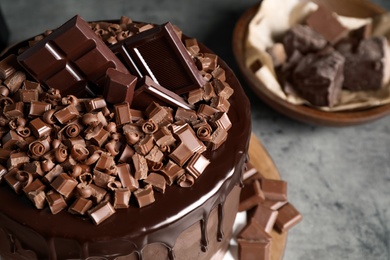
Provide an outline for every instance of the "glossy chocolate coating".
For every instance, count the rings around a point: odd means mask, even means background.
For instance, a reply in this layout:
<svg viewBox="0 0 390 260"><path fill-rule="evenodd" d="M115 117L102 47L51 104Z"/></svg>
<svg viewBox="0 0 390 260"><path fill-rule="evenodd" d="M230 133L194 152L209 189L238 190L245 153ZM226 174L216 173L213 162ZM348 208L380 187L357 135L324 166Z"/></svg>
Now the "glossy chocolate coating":
<svg viewBox="0 0 390 260"><path fill-rule="evenodd" d="M60 212L53 216L48 209L38 210L24 197L19 197L4 183L0 184L0 196L2 200L0 204L0 254L8 259L11 255L1 247L10 243L8 234L12 234L13 241L11 245L19 252L29 259L55 259L80 258L84 259L91 256L99 256L103 259L116 259L120 256L130 255L135 252L143 255L144 259L149 259L146 250L142 251L145 246L155 243L164 245L168 250L167 256L173 260L175 253L175 248L187 242L180 238L183 231L193 226L199 231L199 222L206 223L213 218L220 221L214 225L215 229L202 227L201 240L194 243L199 247L199 241L205 253L200 254L198 259L210 259L210 249L216 245L215 251L219 250L219 245L216 240L217 236L223 236L221 230L216 230L219 225L225 225L226 219L234 219L235 211L225 211L225 215L218 213L219 218L214 218L211 213L223 205L228 195L240 184L242 167L247 158L247 153L251 131L249 102L235 76L222 60L219 65L226 71L227 81L236 93L230 98L231 105L228 115L233 125L230 130L226 142L216 151L207 150L204 154L211 162L191 188L184 188L174 185L166 189L165 194L155 192L156 202L142 209L131 206L127 209L118 210L113 216L98 226L91 224L89 220L74 216L66 212ZM225 232L225 236L221 247L226 250L228 240L231 236L231 232ZM185 252L176 252L177 258L183 257ZM237 209L237 191L234 192L235 205ZM205 47L201 45L202 51L212 52ZM206 234L212 231L216 234ZM214 241L208 242L208 237ZM11 257L18 257L15 253Z"/></svg>

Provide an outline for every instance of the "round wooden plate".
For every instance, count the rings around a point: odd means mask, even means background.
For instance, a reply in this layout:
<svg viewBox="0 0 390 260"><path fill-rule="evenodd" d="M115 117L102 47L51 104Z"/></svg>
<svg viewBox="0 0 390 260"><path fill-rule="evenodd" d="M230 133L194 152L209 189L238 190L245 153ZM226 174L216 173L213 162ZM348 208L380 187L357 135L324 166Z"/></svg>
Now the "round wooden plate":
<svg viewBox="0 0 390 260"><path fill-rule="evenodd" d="M360 124L369 122L390 114L390 104L356 111L330 112L323 111L304 105L295 105L291 104L286 101L281 99L269 90L259 81L251 70L245 66L245 44L247 36L248 25L259 9L260 3L247 10L240 18L236 24L233 34L233 51L239 67L244 77L248 84L258 97L259 97L267 104L279 112L294 119L310 124L334 126L343 126ZM371 17L385 12L385 10L368 1L354 0L315 0L317 2L330 7L341 15L359 17Z"/></svg>
<svg viewBox="0 0 390 260"><path fill-rule="evenodd" d="M249 152L249 156L251 164L266 178L271 179L275 179L279 180L280 176L278 171L273 161L268 153L262 144L253 133L250 141ZM272 238L271 247L271 260L279 260L283 258L284 251L286 244L287 237L287 233L280 234L273 230L271 234ZM235 249L231 249L230 256L223 259L238 259L237 252L237 248L233 248ZM240 220L236 219L236 221L242 221Z"/></svg>

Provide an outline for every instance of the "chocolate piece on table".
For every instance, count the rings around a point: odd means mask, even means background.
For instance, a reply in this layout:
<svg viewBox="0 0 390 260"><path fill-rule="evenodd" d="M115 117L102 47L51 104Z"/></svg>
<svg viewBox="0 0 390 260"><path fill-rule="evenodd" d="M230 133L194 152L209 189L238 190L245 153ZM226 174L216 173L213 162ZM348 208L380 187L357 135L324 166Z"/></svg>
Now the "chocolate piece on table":
<svg viewBox="0 0 390 260"><path fill-rule="evenodd" d="M165 177L157 173L152 172L152 173L149 174L145 180L144 178L144 183L150 184L156 191L163 193L165 193L166 183Z"/></svg>
<svg viewBox="0 0 390 260"><path fill-rule="evenodd" d="M100 224L111 216L115 213L115 209L114 208L110 203L111 202L102 202L93 208L89 210L88 209L88 214L94 223L94 224L98 225Z"/></svg>
<svg viewBox="0 0 390 260"><path fill-rule="evenodd" d="M134 192L134 194L137 200L138 204L140 208L147 206L153 203L155 200L153 189L151 185L147 185L142 189L138 189L138 190Z"/></svg>
<svg viewBox="0 0 390 260"><path fill-rule="evenodd" d="M111 50L125 60L127 66L131 73L139 78L143 78L147 75L154 81L161 86L177 94L182 94L201 87L205 84L205 82L185 47L174 31L172 24L167 23L162 25L130 37L121 42L110 47Z"/></svg>
<svg viewBox="0 0 390 260"><path fill-rule="evenodd" d="M243 172L243 176L242 176L244 183L244 185L252 183L255 179L259 180L263 179L263 177L261 173L249 162L247 164L247 169Z"/></svg>
<svg viewBox="0 0 390 260"><path fill-rule="evenodd" d="M278 216L276 220L274 228L280 233L288 231L290 229L297 224L302 220L302 216L296 209L292 204L288 203L287 204L280 208L278 212L279 212Z"/></svg>
<svg viewBox="0 0 390 260"><path fill-rule="evenodd" d="M259 260L263 259L265 260L270 259L270 253L271 239L272 239L270 235L264 231L264 229L255 222L249 222L244 228L237 236L238 246L239 244L239 253L240 259L248 259Z"/></svg>
<svg viewBox="0 0 390 260"><path fill-rule="evenodd" d="M360 41L355 52L342 52L345 58L343 88L350 90L376 90L381 88L389 80L389 61L390 57L388 47L388 40L384 37L374 37Z"/></svg>
<svg viewBox="0 0 390 260"><path fill-rule="evenodd" d="M332 107L339 101L344 77L343 74L343 69L346 68L345 64L345 58L339 53L330 48L321 52L313 54L309 54L302 58L292 75L292 81L294 88L300 96L308 101L313 105L320 106L327 106Z"/></svg>
<svg viewBox="0 0 390 260"><path fill-rule="evenodd" d="M241 192L240 198L239 211L245 211L254 207L265 199L264 195L261 189L260 183L257 179L252 183L248 185L245 185Z"/></svg>
<svg viewBox="0 0 390 260"><path fill-rule="evenodd" d="M320 34L328 41L332 44L336 43L348 34L348 29L343 26L337 19L335 13L329 10L325 6L319 5L317 10L313 12L307 17L306 22L309 26Z"/></svg>
<svg viewBox="0 0 390 260"><path fill-rule="evenodd" d="M88 23L78 16L75 16L57 29L30 48L23 52L18 58L19 63L38 81L45 84L49 88L55 88L60 90L62 95L72 94L76 96L83 96L87 93L92 94L92 89L96 84L100 90L96 91L101 94L103 86L106 72L108 68L114 68L124 73L128 73L127 69L98 36L93 32Z"/></svg>
<svg viewBox="0 0 390 260"><path fill-rule="evenodd" d="M140 86L134 91L134 95L132 103L132 108L141 110L145 110L150 103L155 102L162 106L166 106L181 107L185 109L193 109L194 107L193 105L189 104L181 97L175 93L163 87L154 81L148 76L145 76L139 83Z"/></svg>
<svg viewBox="0 0 390 260"><path fill-rule="evenodd" d="M318 33L308 26L306 25L297 24L293 26L290 30L288 30L283 38L283 44L288 57L289 59L296 50L303 54L305 54L318 51L322 49L327 45L327 41L322 35Z"/></svg>
<svg viewBox="0 0 390 260"><path fill-rule="evenodd" d="M265 197L265 199L272 200L283 201L287 201L287 182L286 182L282 180L262 179L261 182L261 188L263 193Z"/></svg>
<svg viewBox="0 0 390 260"><path fill-rule="evenodd" d="M106 73L106 82L104 86L104 90L103 95L106 100L111 103L115 104L125 102L132 103L134 93L134 89L136 85L137 81L137 77L127 73L124 73L112 68L109 68Z"/></svg>
<svg viewBox="0 0 390 260"><path fill-rule="evenodd" d="M19 69L20 66L17 61L17 57L13 54L11 54L9 55L0 61L0 79L4 80L7 78Z"/></svg>
<svg viewBox="0 0 390 260"><path fill-rule="evenodd" d="M270 234L273 228L276 221L277 215L278 217L278 212L277 210L273 210L260 204L254 208L248 211L247 212L247 220L248 222L253 221L257 222L266 232Z"/></svg>
<svg viewBox="0 0 390 260"><path fill-rule="evenodd" d="M68 211L73 214L76 214L85 215L90 208L91 208L93 204L91 200L85 198L79 197L81 198L77 198L73 204L69 207Z"/></svg>
<svg viewBox="0 0 390 260"><path fill-rule="evenodd" d="M186 171L193 177L196 179L202 174L205 169L210 163L210 161L200 153L195 153L190 159L185 167Z"/></svg>

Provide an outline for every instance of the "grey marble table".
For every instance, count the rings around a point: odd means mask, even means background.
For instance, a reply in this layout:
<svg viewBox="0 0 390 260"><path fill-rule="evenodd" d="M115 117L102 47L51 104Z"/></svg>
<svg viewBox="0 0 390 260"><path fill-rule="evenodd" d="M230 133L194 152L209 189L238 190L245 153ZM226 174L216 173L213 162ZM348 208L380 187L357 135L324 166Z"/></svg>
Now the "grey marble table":
<svg viewBox="0 0 390 260"><path fill-rule="evenodd" d="M390 116L369 124L343 128L321 127L308 125L294 121L272 110L255 97L242 79L241 81L252 101L253 132L261 139L277 166L283 179L287 180L289 185L288 194L291 201L304 214L304 221L290 232L284 259L390 259ZM182 28L185 33L205 43L218 54L239 74L231 49L231 36L235 22L246 9L258 2L254 0L209 0L187 1L161 0L138 1L126 0L111 1L39 0L32 1L16 0L1 0L0 5L11 31L10 42L15 42L34 35L48 28L57 27L77 13L88 20L119 18L122 14L137 20L159 23L170 21ZM374 0L379 4L390 10L390 0Z"/></svg>

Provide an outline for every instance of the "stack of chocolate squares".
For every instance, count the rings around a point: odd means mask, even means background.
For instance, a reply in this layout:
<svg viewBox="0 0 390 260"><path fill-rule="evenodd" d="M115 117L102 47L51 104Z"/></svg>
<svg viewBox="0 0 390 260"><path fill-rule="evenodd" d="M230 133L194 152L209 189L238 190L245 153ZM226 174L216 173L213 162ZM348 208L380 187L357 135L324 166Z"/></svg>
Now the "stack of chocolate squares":
<svg viewBox="0 0 390 260"><path fill-rule="evenodd" d="M272 238L271 233L273 229L280 233L286 232L302 220L302 216L287 199L287 183L282 180L265 179L249 162L247 171L243 174L244 186L240 198L239 211L246 211L247 215L247 223L237 236L239 248L239 253L240 259L244 259L248 260L253 259L270 259Z"/></svg>

